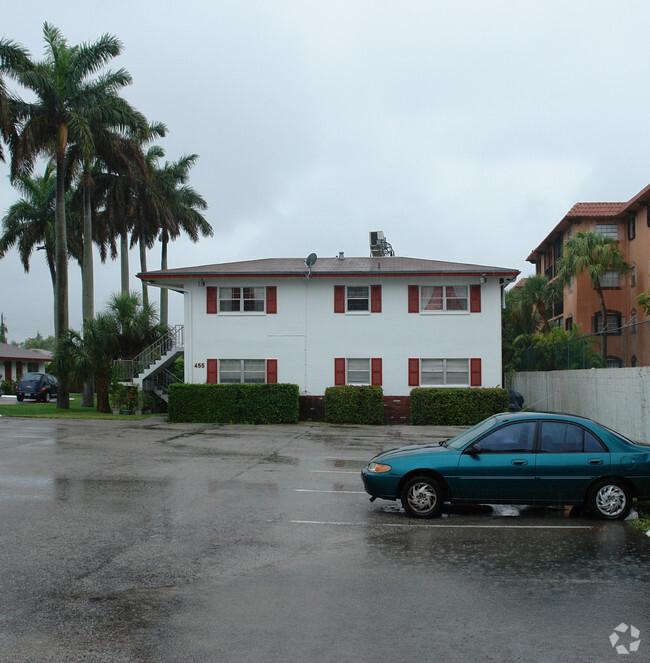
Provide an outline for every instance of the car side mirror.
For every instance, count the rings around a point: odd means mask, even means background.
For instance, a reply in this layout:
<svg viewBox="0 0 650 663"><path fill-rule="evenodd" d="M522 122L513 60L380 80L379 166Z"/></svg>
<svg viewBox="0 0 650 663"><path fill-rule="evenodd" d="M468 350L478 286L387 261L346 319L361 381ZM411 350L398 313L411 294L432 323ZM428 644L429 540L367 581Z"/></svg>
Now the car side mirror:
<svg viewBox="0 0 650 663"><path fill-rule="evenodd" d="M481 446L477 443L472 445L469 447L468 452L471 456L478 455L482 452L482 450Z"/></svg>

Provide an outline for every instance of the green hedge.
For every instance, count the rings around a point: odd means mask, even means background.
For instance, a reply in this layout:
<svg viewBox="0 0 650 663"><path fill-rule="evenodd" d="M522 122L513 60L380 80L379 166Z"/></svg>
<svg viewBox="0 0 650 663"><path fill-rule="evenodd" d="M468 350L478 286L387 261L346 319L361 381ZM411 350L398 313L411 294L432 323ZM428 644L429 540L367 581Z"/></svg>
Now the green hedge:
<svg viewBox="0 0 650 663"><path fill-rule="evenodd" d="M238 423L257 424L294 423L298 421L299 411L299 388L295 384L171 384L168 390L168 406L169 420L173 422Z"/></svg>
<svg viewBox="0 0 650 663"><path fill-rule="evenodd" d="M384 416L383 403L383 389L378 386L339 386L327 388L325 392L325 421L338 424L370 424L375 425L383 423Z"/></svg>
<svg viewBox="0 0 650 663"><path fill-rule="evenodd" d="M470 426L496 413L508 411L509 399L508 390L499 388L486 388L458 389L446 388L440 389L416 388L411 391L410 416L411 425L447 425Z"/></svg>

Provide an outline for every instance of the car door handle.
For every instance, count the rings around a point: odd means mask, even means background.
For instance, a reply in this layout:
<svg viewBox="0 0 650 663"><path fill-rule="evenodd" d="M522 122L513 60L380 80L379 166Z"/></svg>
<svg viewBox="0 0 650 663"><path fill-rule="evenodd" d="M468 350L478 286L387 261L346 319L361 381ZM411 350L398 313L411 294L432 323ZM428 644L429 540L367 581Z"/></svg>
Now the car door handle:
<svg viewBox="0 0 650 663"><path fill-rule="evenodd" d="M528 461L524 459L514 459L516 460L512 460L511 463L512 465L521 466L526 466L528 463Z"/></svg>
<svg viewBox="0 0 650 663"><path fill-rule="evenodd" d="M601 465L603 464L603 460L601 459L595 458L593 459L589 459L588 462L589 464L596 465Z"/></svg>

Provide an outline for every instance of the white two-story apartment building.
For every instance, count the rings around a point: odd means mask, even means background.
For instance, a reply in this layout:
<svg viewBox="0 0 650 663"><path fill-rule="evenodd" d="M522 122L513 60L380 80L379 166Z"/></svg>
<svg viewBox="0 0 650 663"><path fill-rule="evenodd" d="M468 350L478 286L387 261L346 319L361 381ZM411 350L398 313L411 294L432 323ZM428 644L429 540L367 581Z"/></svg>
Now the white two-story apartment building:
<svg viewBox="0 0 650 663"><path fill-rule="evenodd" d="M185 381L191 383L265 383L282 382L298 384L303 396L323 395L327 387L337 385L381 385L385 395L404 396L415 386L501 387L501 315L503 288L520 273L513 269L399 257L346 258L342 254L337 258L321 258L308 266L304 259L264 259L149 272L137 275L150 284L184 293L185 348Z"/></svg>

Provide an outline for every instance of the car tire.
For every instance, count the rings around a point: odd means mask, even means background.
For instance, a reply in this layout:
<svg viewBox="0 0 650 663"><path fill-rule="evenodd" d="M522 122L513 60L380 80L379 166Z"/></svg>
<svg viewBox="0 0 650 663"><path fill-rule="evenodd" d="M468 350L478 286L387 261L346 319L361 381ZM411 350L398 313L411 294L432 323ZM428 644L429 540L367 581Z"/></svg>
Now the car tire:
<svg viewBox="0 0 650 663"><path fill-rule="evenodd" d="M431 518L439 515L442 509L444 500L444 495L443 490L439 482L429 476L415 476L406 482L401 492L401 502L404 509L408 515L417 518Z"/></svg>
<svg viewBox="0 0 650 663"><path fill-rule="evenodd" d="M22 402L24 400L24 396L20 395L16 395L17 401Z"/></svg>
<svg viewBox="0 0 650 663"><path fill-rule="evenodd" d="M615 520L624 519L630 512L632 505L632 498L629 490L623 483L615 479L605 479L597 483L590 489L587 499L587 509L594 515L600 518L610 520Z"/></svg>

